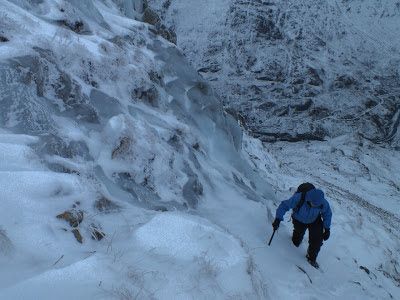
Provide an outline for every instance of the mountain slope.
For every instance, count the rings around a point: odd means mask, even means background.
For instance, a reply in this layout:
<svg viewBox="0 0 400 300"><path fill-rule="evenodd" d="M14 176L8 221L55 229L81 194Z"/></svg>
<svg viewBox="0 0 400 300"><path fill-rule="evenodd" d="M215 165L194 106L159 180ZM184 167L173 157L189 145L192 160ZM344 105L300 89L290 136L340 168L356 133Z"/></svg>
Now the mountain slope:
<svg viewBox="0 0 400 300"><path fill-rule="evenodd" d="M0 188L2 192L0 216L0 298L5 299L258 299L281 299L322 297L331 298L389 299L398 297L399 273L399 251L397 201L397 158L390 151L378 158L379 148L371 143L371 149L361 161L354 160L360 144L331 140L331 148L324 144L302 145L312 153L322 153L316 162L314 154L297 160L298 148L279 144L268 146L242 132L236 121L224 111L213 89L189 64L180 50L157 34L157 27L131 19L139 15L131 1L15 1L0 2L2 39L0 46ZM325 190L334 210L332 237L324 246L319 259L323 273L310 268L304 260L305 245L296 250L290 243L290 226L282 225L270 248L264 243L270 233L274 210L281 199L289 197L299 180L313 180ZM353 180L380 187L364 200L363 188L353 188L344 172L352 174ZM321 164L328 155L331 160L343 157L340 165ZM381 193L387 197L391 207L379 204ZM324 172L313 172L321 165Z"/></svg>
<svg viewBox="0 0 400 300"><path fill-rule="evenodd" d="M201 6L195 1L174 0L170 1L150 0L149 5L159 13L164 23L174 28L178 37L178 43L191 62L216 90L225 91L219 94L225 106L256 136L265 141L278 141L321 140L326 138L355 133L376 143L389 144L398 148L399 136L399 66L400 53L397 46L400 42L397 35L400 25L398 21L400 10L396 1L220 1L202 1Z"/></svg>
<svg viewBox="0 0 400 300"><path fill-rule="evenodd" d="M239 181L247 202L274 197L271 189L241 156L242 132L235 120L224 112L207 84L190 66L176 47L154 33L148 25L125 17L119 10L125 8L112 2L48 1L33 4L29 1L7 1L1 3L3 33L8 39L0 45L1 167L2 207L1 258L5 265L1 272L2 298L44 299L132 297L169 299L176 294L180 297L237 294L259 295L252 284L252 273L245 272L249 256L237 240L224 230L202 218L194 216L196 209L210 199L208 195L217 189L215 180L234 183ZM219 277L212 281L222 287L217 290L203 290L214 274ZM186 254L176 252L184 243L188 244ZM165 244L158 244L162 236L167 233ZM226 265L226 253L231 253L231 262ZM216 271L213 264L215 260L221 260ZM165 232L158 231L163 225Z"/></svg>

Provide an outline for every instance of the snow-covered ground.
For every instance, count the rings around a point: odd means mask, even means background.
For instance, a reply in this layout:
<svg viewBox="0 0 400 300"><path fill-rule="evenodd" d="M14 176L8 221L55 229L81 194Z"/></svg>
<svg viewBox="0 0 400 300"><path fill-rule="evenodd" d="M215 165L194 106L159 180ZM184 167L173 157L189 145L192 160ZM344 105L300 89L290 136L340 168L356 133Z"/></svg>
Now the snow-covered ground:
<svg viewBox="0 0 400 300"><path fill-rule="evenodd" d="M399 154L370 144L364 149L358 142L348 143L348 136L324 142L284 143L269 144L265 149L258 145L259 141L249 140L245 142L245 149L253 163L266 171L267 181L277 188L278 198L287 199L301 180L313 182L324 190L333 210L332 237L325 242L319 256L322 272L306 269L309 277L302 273L297 266L303 267L301 261L306 250L306 244L297 249L291 245L290 235L292 228L291 223L284 223L285 228L280 230L271 248L261 250L268 265L275 265L272 278L280 278L277 290L276 298L293 297L297 290L300 299L326 298L331 299L341 298L348 299L396 299L400 296L399 283L400 226L399 209L399 179L398 166L400 159ZM275 252L272 256L268 251Z"/></svg>
<svg viewBox="0 0 400 300"><path fill-rule="evenodd" d="M360 146L360 140L350 144L347 138L331 140L327 142L265 145L243 133L232 118L225 114L209 86L189 65L177 48L151 32L149 26L125 17L119 9L131 6L111 1L45 1L32 6L30 1L1 1L0 6L2 32L10 41L0 43L0 265L0 299L376 299L395 299L400 297L399 184L399 155L371 144ZM281 200L290 196L298 184L306 180L314 182L325 191L333 209L332 237L323 246L319 259L321 271L311 268L305 261L306 242L298 249L290 244L290 223L283 223L270 248L265 244L270 235L274 211ZM71 223L56 217L66 211L72 212L77 219ZM100 240L92 239L95 228L106 235Z"/></svg>
<svg viewBox="0 0 400 300"><path fill-rule="evenodd" d="M316 160L312 148L324 149L326 145L303 145L310 149L310 155L299 160L287 158L294 149L285 144L264 149L258 141L246 137L244 154L260 169L260 175L278 189L278 199L288 197L301 178L315 182L325 190L331 203L334 214L331 239L324 243L319 259L322 271L311 268L305 261L305 243L298 249L291 245L290 237L291 225L283 223L270 248L265 244L271 232L270 223L275 206L273 201L257 202L249 200L237 184L229 183L217 174L211 174L216 191L206 191L198 210L189 212L156 212L128 206L119 212L89 217L99 219L108 237L100 243L86 239L83 244L77 243L71 234L64 232L65 225L55 219L55 215L76 201L80 201L85 210L91 211L91 207L85 207L95 195L76 175L51 173L38 163L28 145L35 141L26 136L2 134L2 156L1 165L6 167L1 171L2 203L2 233L1 245L2 253L1 286L1 299L69 299L74 298L97 299L128 299L141 298L170 299L247 297L251 299L309 299L318 298L389 299L398 297L399 221L398 216L387 216L362 205L357 198L373 203L377 193L368 194L357 181L367 180L356 166L349 166L353 161L350 156L344 163L357 179L352 183L341 171L327 168L327 157ZM373 178L372 182L378 191L386 189L386 199L390 202L390 182L380 182ZM384 163L394 158L370 159L370 170L379 172ZM11 148L19 155L14 166L7 165ZM388 202L385 206L395 212L398 204ZM335 142L337 150L353 147ZM329 149L329 156L338 155ZM327 172L316 170L325 167Z"/></svg>

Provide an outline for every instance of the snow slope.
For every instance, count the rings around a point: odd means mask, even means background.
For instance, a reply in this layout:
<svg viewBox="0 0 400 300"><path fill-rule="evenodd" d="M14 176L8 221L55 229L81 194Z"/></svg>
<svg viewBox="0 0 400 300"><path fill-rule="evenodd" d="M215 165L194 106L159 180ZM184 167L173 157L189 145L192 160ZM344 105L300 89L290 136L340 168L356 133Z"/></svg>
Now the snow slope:
<svg viewBox="0 0 400 300"><path fill-rule="evenodd" d="M126 17L133 2L109 1L1 1L0 6L2 33L9 40L0 44L0 188L1 192L0 229L0 299L313 299L317 298L390 299L399 297L399 267L398 160L389 150L385 155L373 143L360 161L352 152L360 151L359 144L332 139L332 146L304 143L303 157L299 159L298 145L275 144L267 146L243 133L233 118L226 114L210 86L192 69L178 48L154 34L151 26ZM280 200L289 196L302 180L312 180L325 190L334 210L332 237L324 246L319 259L323 272L312 269L304 262L305 243L298 250L290 244L290 224L283 224L270 248L264 243L270 234L274 211ZM66 211L72 211L83 217L75 226L55 216ZM92 239L94 227L106 234L102 240ZM340 161L337 166L322 163L326 157ZM83 243L78 242L75 230L79 230ZM380 203L383 194L388 204Z"/></svg>

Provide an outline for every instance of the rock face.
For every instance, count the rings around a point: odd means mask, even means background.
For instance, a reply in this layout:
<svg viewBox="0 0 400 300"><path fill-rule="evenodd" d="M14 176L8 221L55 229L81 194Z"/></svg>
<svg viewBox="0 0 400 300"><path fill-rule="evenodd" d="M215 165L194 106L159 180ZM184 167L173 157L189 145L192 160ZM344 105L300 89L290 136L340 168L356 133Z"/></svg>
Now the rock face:
<svg viewBox="0 0 400 300"><path fill-rule="evenodd" d="M21 42L30 44L22 51L2 52L0 63L0 127L12 132L38 136L38 142L33 145L34 151L52 171L75 174L94 183L98 194L107 194L110 199L119 199L144 208L160 211L194 209L198 206L208 188L212 186L208 174L213 156L217 161L226 160L243 177L255 182L260 194L268 193L269 189L247 162L240 158L242 131L233 117L227 114L210 86L192 67L179 49L157 36L165 34L170 41L174 42L174 34L168 29L157 11L153 11L143 2L143 15L139 15L152 26L126 18L127 27L116 29L112 26L112 19L103 9L109 10L128 15L133 12L132 1L112 1L104 7L96 7L93 1L71 0L59 5L49 0L41 8L28 1L18 1L17 5L32 12L37 20L49 28L30 27L25 31L20 30L18 21L21 11L13 11L13 18L0 19L1 34L10 38L4 47ZM72 229L89 226L88 206L63 212L58 217L69 223ZM120 210L106 200L95 199L90 206L103 214ZM7 10L11 4L0 2ZM48 11L55 11L52 15L43 15ZM94 42L93 36L102 37ZM40 35L43 39L38 40L35 35ZM75 231L76 240L81 240ZM52 32L58 32L54 39Z"/></svg>
<svg viewBox="0 0 400 300"><path fill-rule="evenodd" d="M398 147L400 143L399 125L400 121L400 72L398 68L400 57L400 38L393 33L400 29L400 24L396 21L400 16L399 7L394 2L376 1L338 1L334 2L307 0L289 1L268 1L228 0L216 2L209 0L199 3L195 1L177 0L166 1L150 0L148 5L158 12L163 23L174 28L177 34L178 44L203 76L208 79L221 98L225 107L241 120L253 135L265 141L277 141L320 140L345 134L355 133L376 143L390 144Z"/></svg>
<svg viewBox="0 0 400 300"><path fill-rule="evenodd" d="M144 10L143 17L143 22L147 23L151 25L155 25L161 21L160 18L157 13L153 10L149 8L147 8Z"/></svg>
<svg viewBox="0 0 400 300"><path fill-rule="evenodd" d="M177 37L172 27L167 28L162 22L160 17L157 12L148 7L143 11L142 21L151 25L154 25L154 32L174 44L177 44Z"/></svg>

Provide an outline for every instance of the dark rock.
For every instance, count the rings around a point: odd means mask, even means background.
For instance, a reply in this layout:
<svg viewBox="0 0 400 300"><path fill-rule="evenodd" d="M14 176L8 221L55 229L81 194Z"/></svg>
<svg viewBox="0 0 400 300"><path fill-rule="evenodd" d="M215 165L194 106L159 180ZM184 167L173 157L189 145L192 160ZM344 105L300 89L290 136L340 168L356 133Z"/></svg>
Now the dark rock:
<svg viewBox="0 0 400 300"><path fill-rule="evenodd" d="M150 71L148 74L151 81L162 86L163 85L162 76L155 71Z"/></svg>
<svg viewBox="0 0 400 300"><path fill-rule="evenodd" d="M326 47L326 42L319 37L315 37L315 43L320 47Z"/></svg>
<svg viewBox="0 0 400 300"><path fill-rule="evenodd" d="M277 74L271 74L266 76L262 76L256 77L257 80L264 81L268 81L283 82L284 80L283 74L280 72L275 73Z"/></svg>
<svg viewBox="0 0 400 300"><path fill-rule="evenodd" d="M73 31L78 34L89 34L90 32L89 28L87 26L84 22L80 20L76 21L63 20L59 20L55 22L60 26L66 27L67 28Z"/></svg>
<svg viewBox="0 0 400 300"><path fill-rule="evenodd" d="M250 91L256 95L261 95L262 93L262 89L256 85L252 85L249 87L249 91Z"/></svg>
<svg viewBox="0 0 400 300"><path fill-rule="evenodd" d="M72 232L74 235L74 236L78 242L82 244L83 242L83 238L80 232L80 231L76 228L72 230Z"/></svg>
<svg viewBox="0 0 400 300"><path fill-rule="evenodd" d="M168 208L164 206L155 206L154 205L153 210L163 212L167 212L168 210Z"/></svg>
<svg viewBox="0 0 400 300"><path fill-rule="evenodd" d="M168 28L164 25L160 24L161 25L157 25L157 33L165 39L170 42L176 45L177 43L177 36L173 28Z"/></svg>
<svg viewBox="0 0 400 300"><path fill-rule="evenodd" d="M349 88L353 86L357 83L355 79L352 76L348 75L341 75L336 78L334 82L334 86L337 88Z"/></svg>
<svg viewBox="0 0 400 300"><path fill-rule="evenodd" d="M328 108L322 107L314 107L314 108L310 110L309 115L318 118L324 118L329 116L330 114L330 110Z"/></svg>
<svg viewBox="0 0 400 300"><path fill-rule="evenodd" d="M259 109L266 111L270 110L271 108L276 106L276 104L272 102L266 102L258 106Z"/></svg>
<svg viewBox="0 0 400 300"><path fill-rule="evenodd" d="M260 74L256 77L257 80L264 81L280 82L284 82L286 78L285 73L286 72L282 65L279 63L274 61L269 63L268 63L263 70L255 71L256 74Z"/></svg>
<svg viewBox="0 0 400 300"><path fill-rule="evenodd" d="M94 203L94 208L100 212L103 213L109 213L116 212L120 211L121 207L112 201L103 196L101 198L97 199Z"/></svg>
<svg viewBox="0 0 400 300"><path fill-rule="evenodd" d="M152 192L156 191L155 190L154 180L152 176L150 175L146 175L143 180L140 184L148 190Z"/></svg>
<svg viewBox="0 0 400 300"><path fill-rule="evenodd" d="M66 211L56 216L58 219L62 219L68 222L71 227L78 227L79 224L83 221L84 215L83 211L79 210L71 209L73 210Z"/></svg>
<svg viewBox="0 0 400 300"><path fill-rule="evenodd" d="M244 128L247 128L247 125L245 117L241 114L243 113L237 111L230 108L225 108L224 111L231 116L240 123L240 126Z"/></svg>
<svg viewBox="0 0 400 300"><path fill-rule="evenodd" d="M370 274L370 270L367 268L363 266L360 266L360 269L365 271L368 275Z"/></svg>
<svg viewBox="0 0 400 300"><path fill-rule="evenodd" d="M293 85L291 88L291 90L294 95L297 95L301 90L301 85Z"/></svg>
<svg viewBox="0 0 400 300"><path fill-rule="evenodd" d="M168 141L168 144L175 148L176 151L181 152L183 148L183 146L181 142L180 137L178 134L174 134Z"/></svg>
<svg viewBox="0 0 400 300"><path fill-rule="evenodd" d="M73 174L80 175L80 172L69 167L67 167L61 164L57 163L47 163L47 166L51 171L59 173Z"/></svg>
<svg viewBox="0 0 400 300"><path fill-rule="evenodd" d="M142 0L143 6L143 10L147 9L149 7L148 0ZM169 1L171 0L167 0L167 2Z"/></svg>
<svg viewBox="0 0 400 300"><path fill-rule="evenodd" d="M283 36L279 29L273 21L263 16L257 16L256 23L256 27L255 29L258 35L265 37L270 40L279 40L283 38Z"/></svg>
<svg viewBox="0 0 400 300"><path fill-rule="evenodd" d="M254 67L257 61L257 58L253 56L251 56L247 58L246 63L246 69L250 69L250 68Z"/></svg>
<svg viewBox="0 0 400 300"><path fill-rule="evenodd" d="M368 99L365 103L365 107L369 109L376 106L376 105L379 103L371 99Z"/></svg>
<svg viewBox="0 0 400 300"><path fill-rule="evenodd" d="M123 157L127 155L129 153L132 142L132 140L128 137L123 137L120 141L119 145L112 151L112 159L114 159L121 156Z"/></svg>
<svg viewBox="0 0 400 300"><path fill-rule="evenodd" d="M309 109L312 106L313 102L311 99L307 99L304 103L300 104L291 105L291 109L292 108L297 112L305 111Z"/></svg>
<svg viewBox="0 0 400 300"><path fill-rule="evenodd" d="M289 142L310 141L325 141L325 137L326 133L322 130L316 130L316 131L309 133L299 134L293 135L288 133L282 132L284 133L274 132L260 132L254 131L253 130L252 135L257 138L264 142L272 142L285 141Z"/></svg>
<svg viewBox="0 0 400 300"><path fill-rule="evenodd" d="M292 83L292 84L297 85L304 84L304 79L302 78L297 78L293 80Z"/></svg>
<svg viewBox="0 0 400 300"><path fill-rule="evenodd" d="M388 93L385 89L381 88L378 89L374 91L374 95L378 96L387 95Z"/></svg>
<svg viewBox="0 0 400 300"><path fill-rule="evenodd" d="M203 67L197 70L200 73L215 73L221 70L221 66L217 64L212 64L212 65L205 67Z"/></svg>
<svg viewBox="0 0 400 300"><path fill-rule="evenodd" d="M323 81L320 77L319 73L316 69L312 68L308 68L308 70L307 72L309 76L309 80L306 82L310 85L316 86L320 86L323 85Z"/></svg>
<svg viewBox="0 0 400 300"><path fill-rule="evenodd" d="M126 34L128 35L116 36L108 40L113 43L119 47L124 48L126 44L127 43L136 46L143 46L146 44L146 40L141 36L139 35L130 34Z"/></svg>
<svg viewBox="0 0 400 300"><path fill-rule="evenodd" d="M158 103L159 93L156 87L154 86L151 87L147 89L142 88L138 88L134 89L133 94L132 96L137 99L141 100L146 103L153 107L158 107Z"/></svg>
<svg viewBox="0 0 400 300"><path fill-rule="evenodd" d="M160 17L159 16L155 11L148 7L144 10L142 21L151 25L155 25L160 23L161 21Z"/></svg>
<svg viewBox="0 0 400 300"><path fill-rule="evenodd" d="M155 34L162 36L163 38L176 45L177 43L177 36L173 28L172 27L168 28L163 24L161 23L161 19L157 13L151 9L150 8L146 8L144 12L142 17L142 21L149 24L154 26L154 28L150 28L149 30Z"/></svg>
<svg viewBox="0 0 400 300"><path fill-rule="evenodd" d="M7 37L0 35L0 42L8 42L9 40Z"/></svg>

